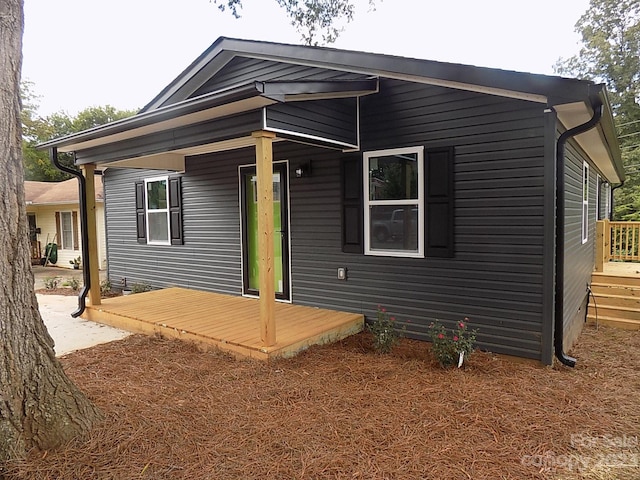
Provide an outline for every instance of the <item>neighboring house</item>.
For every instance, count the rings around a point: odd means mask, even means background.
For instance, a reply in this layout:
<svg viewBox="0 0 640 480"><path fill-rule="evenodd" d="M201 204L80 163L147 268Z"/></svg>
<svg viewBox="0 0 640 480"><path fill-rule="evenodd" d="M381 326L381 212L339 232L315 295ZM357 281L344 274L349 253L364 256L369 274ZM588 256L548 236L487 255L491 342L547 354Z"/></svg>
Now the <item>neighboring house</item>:
<svg viewBox="0 0 640 480"><path fill-rule="evenodd" d="M78 182L75 178L61 182L49 182L25 181L25 194L30 235L32 256L32 263L40 263L41 259L45 257L47 243L55 243L57 247L57 260L54 265L65 268L74 268L70 261L82 255L81 248L81 223L79 219L79 197ZM106 268L106 248L102 176L95 176L96 202L96 212L98 236L98 256L101 270Z"/></svg>
<svg viewBox="0 0 640 480"><path fill-rule="evenodd" d="M257 275L259 265L269 265L268 242L275 239L275 294L285 302L365 313L370 320L380 303L396 316L410 338L428 339L429 326L435 319L449 325L468 316L483 349L551 363L554 352L566 363L572 362L564 353L577 336L583 324L594 257L595 218L605 209L604 192L623 181L621 158L605 87L587 81L358 52L220 38L135 116L42 145L76 153L77 165L104 167L109 277L115 286L123 278L160 288L174 285L237 295L256 295L272 287ZM272 186L274 226L259 227L256 210L265 212Z"/></svg>

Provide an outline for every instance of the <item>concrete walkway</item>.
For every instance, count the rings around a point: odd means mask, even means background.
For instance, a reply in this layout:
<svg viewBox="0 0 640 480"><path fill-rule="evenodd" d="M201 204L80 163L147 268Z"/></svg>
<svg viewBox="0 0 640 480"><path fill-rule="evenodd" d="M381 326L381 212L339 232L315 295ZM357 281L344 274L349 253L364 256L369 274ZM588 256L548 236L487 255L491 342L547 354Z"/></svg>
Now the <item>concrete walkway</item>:
<svg viewBox="0 0 640 480"><path fill-rule="evenodd" d="M78 296L47 295L37 294L40 313L47 328L55 343L56 356L62 356L77 350L91 347L95 345L121 339L127 337L131 333L126 331L79 318L74 318L70 315L78 308ZM50 267L34 266L35 288L39 289L44 288L44 279L52 277L56 277L64 281L74 277L82 281L82 271L57 267ZM106 272L100 272L103 280Z"/></svg>

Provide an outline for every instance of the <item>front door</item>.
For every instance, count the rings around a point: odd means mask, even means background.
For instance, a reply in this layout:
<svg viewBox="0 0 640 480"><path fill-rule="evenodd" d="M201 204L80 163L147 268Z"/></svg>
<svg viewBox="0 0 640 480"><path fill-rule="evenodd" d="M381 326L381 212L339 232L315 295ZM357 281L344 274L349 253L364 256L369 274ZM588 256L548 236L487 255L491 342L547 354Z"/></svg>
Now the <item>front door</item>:
<svg viewBox="0 0 640 480"><path fill-rule="evenodd" d="M257 197L256 166L250 166L240 168L241 200L242 233L243 277L243 294L259 295L259 269ZM287 163L274 163L273 184L274 232L274 265L276 298L284 300L290 300L289 280L290 276L289 266L288 203Z"/></svg>

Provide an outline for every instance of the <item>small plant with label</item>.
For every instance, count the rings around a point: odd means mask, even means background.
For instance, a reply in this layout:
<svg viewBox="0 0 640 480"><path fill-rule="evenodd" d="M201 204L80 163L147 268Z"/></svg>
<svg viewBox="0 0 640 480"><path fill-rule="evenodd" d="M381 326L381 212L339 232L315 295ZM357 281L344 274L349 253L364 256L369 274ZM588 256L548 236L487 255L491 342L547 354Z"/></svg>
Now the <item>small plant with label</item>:
<svg viewBox="0 0 640 480"><path fill-rule="evenodd" d="M379 305L378 304L376 318L371 324L367 326L368 330L372 333L374 340L373 346L376 351L383 354L390 353L393 348L399 341L402 335L397 329L395 324L396 322L395 317L389 315L385 308Z"/></svg>
<svg viewBox="0 0 640 480"><path fill-rule="evenodd" d="M432 351L436 359L442 367L448 367L456 364L461 367L465 359L473 352L477 330L469 331L467 326L468 318L456 323L456 328L450 331L437 321L430 325L430 335L432 342Z"/></svg>

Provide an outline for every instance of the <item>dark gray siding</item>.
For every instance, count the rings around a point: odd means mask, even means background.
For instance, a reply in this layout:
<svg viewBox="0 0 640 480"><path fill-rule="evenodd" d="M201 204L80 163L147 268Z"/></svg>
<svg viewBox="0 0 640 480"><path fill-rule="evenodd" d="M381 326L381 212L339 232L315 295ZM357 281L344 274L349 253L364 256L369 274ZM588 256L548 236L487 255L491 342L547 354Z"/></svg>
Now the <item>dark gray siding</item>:
<svg viewBox="0 0 640 480"><path fill-rule="evenodd" d="M250 158L245 149L220 155L189 158L182 183L183 197L183 223L184 245L174 246L163 246L138 244L136 238L134 194L134 182L148 178L162 175L166 172L142 170L108 169L105 173L105 194L109 199L106 205L106 217L109 234L107 239L109 260L108 265L109 278L116 285L120 285L121 279L126 277L129 284L138 282L149 283L156 289L175 285L232 294L241 294L240 235L238 197L238 158Z"/></svg>
<svg viewBox="0 0 640 480"><path fill-rule="evenodd" d="M455 259L397 258L342 253L341 242L340 153L300 144L275 143L275 160L289 160L291 167L303 160L313 160L313 175L306 178L290 178L292 293L293 303L362 312L371 317L380 303L406 325L408 336L427 339L429 323L437 319L449 324L468 316L473 328L478 328L480 345L495 352L542 359L543 278L545 242L554 241L544 236L545 149L543 105L436 87L386 81L381 83L381 94L362 99L361 121L363 151L423 144L426 148L455 146ZM183 176L184 246L158 247L136 244L133 181L158 173L107 170L106 181L110 278L116 282L123 276L159 287L175 284L236 294L241 293L237 165L253 162L253 151L245 150L187 159L187 169ZM336 268L348 267L348 281L338 281Z"/></svg>
<svg viewBox="0 0 640 480"><path fill-rule="evenodd" d="M428 322L437 319L451 322L466 317L480 327L479 341L493 351L540 358L540 338L542 329L544 224L544 119L542 106L525 102L393 81L381 82L381 95L362 98L361 126L363 150L415 145L430 147L455 146L455 252L455 259L396 259L376 257L354 257L354 261L367 265L365 280L377 283L389 309L408 319L420 318L421 326L407 325L408 330L420 336L425 335ZM358 267L351 267L350 271L355 277Z"/></svg>
<svg viewBox="0 0 640 480"><path fill-rule="evenodd" d="M587 287L591 282L591 276L594 264L596 201L596 172L591 164L589 171L589 202L588 215L589 219L588 240L583 245L582 240L582 197L583 161L587 156L576 146L575 142L569 141L565 150L565 166L566 170L565 181L565 250L564 307L564 332L577 332L573 322L584 321L584 306L588 291ZM575 338L565 338L570 345Z"/></svg>
<svg viewBox="0 0 640 480"><path fill-rule="evenodd" d="M357 101L354 97L347 99L319 100L307 102L298 102L268 106L266 114L266 124L268 129L276 129L341 143L356 146L358 142L357 133Z"/></svg>
<svg viewBox="0 0 640 480"><path fill-rule="evenodd" d="M293 80L297 81L312 80L339 80L362 79L367 77L364 75L306 66L249 58L237 57L232 60L192 95L193 97L254 81L272 81Z"/></svg>

